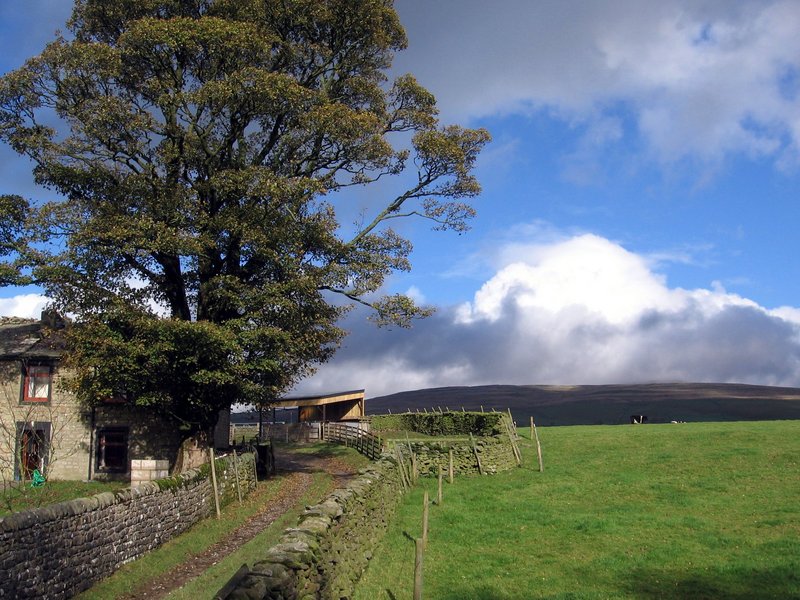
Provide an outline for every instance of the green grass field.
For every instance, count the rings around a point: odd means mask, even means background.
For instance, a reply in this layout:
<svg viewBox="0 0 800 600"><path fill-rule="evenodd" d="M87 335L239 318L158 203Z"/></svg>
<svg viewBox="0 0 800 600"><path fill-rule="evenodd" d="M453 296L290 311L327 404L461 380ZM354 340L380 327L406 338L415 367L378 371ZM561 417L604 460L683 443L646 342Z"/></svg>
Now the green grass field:
<svg viewBox="0 0 800 600"><path fill-rule="evenodd" d="M546 471L539 473L533 445L523 441L524 467L492 477L464 477L445 487L443 506L431 506L429 541L424 564L424 598L440 600L549 598L724 598L729 599L800 598L800 421L779 421L631 426L539 427ZM421 536L422 487L436 497L436 480L426 479L406 498L354 596L360 600L412 598L414 539Z"/></svg>

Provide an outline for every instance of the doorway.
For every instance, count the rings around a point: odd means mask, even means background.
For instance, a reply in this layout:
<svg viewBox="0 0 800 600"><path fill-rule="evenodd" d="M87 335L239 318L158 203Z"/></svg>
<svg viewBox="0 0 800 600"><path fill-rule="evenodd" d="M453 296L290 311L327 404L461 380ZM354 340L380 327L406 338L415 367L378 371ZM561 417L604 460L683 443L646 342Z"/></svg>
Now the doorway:
<svg viewBox="0 0 800 600"><path fill-rule="evenodd" d="M33 423L17 423L17 445L15 472L15 479L30 480L33 476L33 472L38 469L42 476L46 474L50 433L50 423L44 422L37 422Z"/></svg>

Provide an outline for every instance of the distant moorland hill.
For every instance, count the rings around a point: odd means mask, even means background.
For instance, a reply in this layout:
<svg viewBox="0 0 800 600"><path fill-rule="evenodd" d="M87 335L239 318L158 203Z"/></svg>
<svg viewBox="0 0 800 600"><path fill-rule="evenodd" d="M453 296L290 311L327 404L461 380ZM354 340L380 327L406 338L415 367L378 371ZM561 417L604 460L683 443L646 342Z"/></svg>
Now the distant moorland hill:
<svg viewBox="0 0 800 600"><path fill-rule="evenodd" d="M800 388L790 388L737 384L676 383L670 384L591 385L559 386L537 385L496 385L435 388L409 391L368 399L366 403L367 414L384 414L388 412L431 411L433 407L454 410L510 410L518 425L526 426L533 415L538 425L622 424L630 422L630 415L646 415L650 423L677 421L738 421L800 419Z"/></svg>

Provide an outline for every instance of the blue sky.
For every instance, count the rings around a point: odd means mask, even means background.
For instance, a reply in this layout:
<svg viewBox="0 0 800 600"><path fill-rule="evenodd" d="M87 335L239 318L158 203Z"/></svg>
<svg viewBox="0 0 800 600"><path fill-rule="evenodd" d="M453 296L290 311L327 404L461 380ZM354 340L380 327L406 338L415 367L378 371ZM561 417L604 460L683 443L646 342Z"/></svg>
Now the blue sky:
<svg viewBox="0 0 800 600"><path fill-rule="evenodd" d="M566 1L398 0L396 5L409 37L409 49L396 57L394 74L412 72L439 100L442 122L489 128L494 140L481 156L477 172L485 191L473 202L479 213L467 234L431 233L423 223L404 223L402 230L414 241L413 271L393 278L388 289L410 293L438 308L437 315L408 331L374 329L357 310L344 323L352 332L337 357L296 390L303 393L366 386L368 396L419 387L497 383L565 384L662 381L724 381L800 386L800 105L800 3L796 0L642 0ZM69 14L68 1L0 3L0 72L9 70L37 51ZM0 148L1 191L45 198L30 186L29 166ZM28 290L0 289L0 314L36 314L42 299L18 296ZM338 198L341 215L356 215L367 195Z"/></svg>

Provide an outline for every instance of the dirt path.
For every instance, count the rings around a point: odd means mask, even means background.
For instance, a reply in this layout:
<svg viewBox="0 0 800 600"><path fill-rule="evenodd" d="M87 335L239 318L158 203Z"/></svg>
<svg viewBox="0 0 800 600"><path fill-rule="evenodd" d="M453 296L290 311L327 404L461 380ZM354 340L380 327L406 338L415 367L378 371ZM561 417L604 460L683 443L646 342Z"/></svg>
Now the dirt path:
<svg viewBox="0 0 800 600"><path fill-rule="evenodd" d="M223 539L189 560L177 566L130 594L119 597L125 600L148 599L160 599L202 573L207 569L238 549L242 545L250 540L298 503L312 484L312 473L322 471L329 473L334 477L331 489L342 486L353 474L352 468L343 461L334 457L324 457L282 450L276 453L276 466L279 472L285 475L278 492L264 506L262 510L254 515L246 522Z"/></svg>

